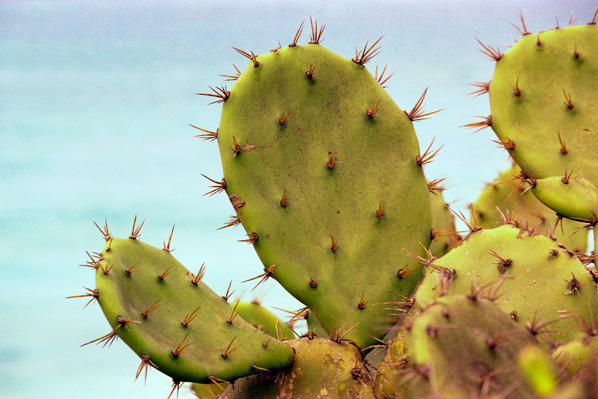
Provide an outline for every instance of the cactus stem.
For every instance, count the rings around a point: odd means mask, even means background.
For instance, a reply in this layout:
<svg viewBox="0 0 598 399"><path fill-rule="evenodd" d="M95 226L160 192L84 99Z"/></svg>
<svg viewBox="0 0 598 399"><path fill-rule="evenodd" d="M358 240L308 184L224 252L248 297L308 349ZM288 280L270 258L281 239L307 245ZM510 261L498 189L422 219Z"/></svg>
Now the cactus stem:
<svg viewBox="0 0 598 399"><path fill-rule="evenodd" d="M379 105L381 100L380 100L374 104L371 108L368 109L367 108L365 112L368 117L372 119L377 117L378 115Z"/></svg>
<svg viewBox="0 0 598 399"><path fill-rule="evenodd" d="M140 225L136 227L137 214L135 214L132 230L131 234L129 237L129 239L133 239L135 240L139 238L141 229L143 226L145 222L145 218Z"/></svg>
<svg viewBox="0 0 598 399"><path fill-rule="evenodd" d="M139 268L136 268L136 266L140 264L142 261L143 260L139 260L139 261L135 263L125 270L125 273L126 271L127 275L131 275L133 272L144 269L143 267Z"/></svg>
<svg viewBox="0 0 598 399"><path fill-rule="evenodd" d="M283 193L282 197L280 201L280 206L284 208L286 208L287 204L286 194L287 190L285 189Z"/></svg>
<svg viewBox="0 0 598 399"><path fill-rule="evenodd" d="M229 216L229 221L223 224L224 225L220 227L215 230L220 230L231 227L234 227L240 224L241 223L240 219L238 215L231 215L233 216Z"/></svg>
<svg viewBox="0 0 598 399"><path fill-rule="evenodd" d="M218 98L219 99L209 103L208 105L219 103L224 103L230 96L230 90L229 92L226 86L225 86L213 88L214 87L209 86L210 90L214 93L196 93L196 95L200 95L210 97Z"/></svg>
<svg viewBox="0 0 598 399"><path fill-rule="evenodd" d="M529 35L530 33L527 29L524 19L523 14L520 10L520 21L522 25L522 27L521 28L515 24L510 22L507 22L511 25L523 36Z"/></svg>
<svg viewBox="0 0 598 399"><path fill-rule="evenodd" d="M375 213L376 217L379 219L383 219L384 217L384 212L385 206L384 208L384 203L381 201L379 204L379 206Z"/></svg>
<svg viewBox="0 0 598 399"><path fill-rule="evenodd" d="M297 45L297 43L301 35L303 30L303 26L305 21L305 19L304 19L301 24L296 33L294 37L293 42L288 45L288 47L296 47Z"/></svg>
<svg viewBox="0 0 598 399"><path fill-rule="evenodd" d="M426 113L423 109L423 102L427 93L428 88L426 88L414 106L408 114L405 110L404 112L407 116L412 122L428 119L428 115L429 116L443 110L438 110L431 112Z"/></svg>
<svg viewBox="0 0 598 399"><path fill-rule="evenodd" d="M443 145L437 149L433 152L432 152L431 148L434 142L435 138L434 137L432 141L430 144L424 152L423 154L419 155L417 155L415 159L417 164L421 166L428 164L432 162L434 158L443 147L445 145Z"/></svg>
<svg viewBox="0 0 598 399"><path fill-rule="evenodd" d="M468 85L476 87L479 89L472 92L468 93L468 95L472 95L475 97L477 97L481 95L489 93L489 90L490 82L475 82Z"/></svg>
<svg viewBox="0 0 598 399"><path fill-rule="evenodd" d="M388 87L383 85L396 73L394 72L390 74L390 75L385 78L384 77L388 64L386 64L380 74L380 76L378 76L378 66L376 66L375 71L375 78L382 87L383 88Z"/></svg>
<svg viewBox="0 0 598 399"><path fill-rule="evenodd" d="M162 304L157 300L156 300L146 309L142 312L141 313L142 317L145 319L147 319L152 312L158 308Z"/></svg>
<svg viewBox="0 0 598 399"><path fill-rule="evenodd" d="M149 356L145 354L141 354L140 356L141 358L141 362L138 368L136 373L135 380L136 381L141 374L143 371L144 373L144 384L146 383L147 379L148 370L150 366L157 368L157 367L151 360Z"/></svg>
<svg viewBox="0 0 598 399"><path fill-rule="evenodd" d="M109 259L105 267L104 266L100 266L100 270L101 269L103 274L107 276L110 272L114 266L113 264L110 264L110 260Z"/></svg>
<svg viewBox="0 0 598 399"><path fill-rule="evenodd" d="M199 310L201 306L198 306L197 308L193 310L190 314L187 315L181 323L182 326L184 327L188 327L189 324L197 317L197 313Z"/></svg>
<svg viewBox="0 0 598 399"><path fill-rule="evenodd" d="M220 75L218 76L225 77L226 77L225 81L237 81L241 74L241 72L233 63L233 66L236 72L234 75Z"/></svg>
<svg viewBox="0 0 598 399"><path fill-rule="evenodd" d="M232 325L234 320L238 313L236 311L237 307L240 302L238 299L234 307L228 320L226 320L226 323Z"/></svg>
<svg viewBox="0 0 598 399"><path fill-rule="evenodd" d="M103 336L93 340L81 345L81 347L94 343L98 345L102 343L104 343L102 347L106 347L106 346L110 347L113 342L117 339L118 339L118 336L114 330L109 333Z"/></svg>
<svg viewBox="0 0 598 399"><path fill-rule="evenodd" d="M352 59L352 61L361 66L363 66L377 55L379 54L381 46L376 47L377 45L383 37L382 36L374 42L369 48L368 45L368 41L364 46L363 50L355 50L356 52L355 58Z"/></svg>
<svg viewBox="0 0 598 399"><path fill-rule="evenodd" d="M259 278L261 278L261 279L251 290L251 291L255 290L258 286L269 278L274 276L275 272L276 264L274 264L265 269L264 267L264 273L257 276L241 282L243 283L255 280Z"/></svg>
<svg viewBox="0 0 598 399"><path fill-rule="evenodd" d="M89 291L85 294L79 295L66 297L66 299L79 298L90 297L91 299L85 304L84 309L91 303L95 300L98 300L99 296L99 293L97 289L93 289L93 290L86 287L82 287L87 291Z"/></svg>
<svg viewBox="0 0 598 399"><path fill-rule="evenodd" d="M187 333L176 348L171 351L172 356L176 358L182 354L184 352L189 349L190 345L191 344L184 345L185 340L186 340L189 335L189 333Z"/></svg>
<svg viewBox="0 0 598 399"><path fill-rule="evenodd" d="M95 225L102 235L102 237L106 240L104 241L109 241L112 237L111 233L109 231L107 222L107 218L105 216L105 222L103 227L101 229L100 227L94 220L93 224Z"/></svg>
<svg viewBox="0 0 598 399"><path fill-rule="evenodd" d="M286 120L290 114L291 112L284 113L283 111L278 119L278 124L281 126L285 126L286 122Z"/></svg>
<svg viewBox="0 0 598 399"><path fill-rule="evenodd" d="M251 51L248 53L244 51L234 47L232 47L233 49L243 56L247 58L253 63L254 67L258 67L260 64L257 60L257 56Z"/></svg>
<svg viewBox="0 0 598 399"><path fill-rule="evenodd" d="M311 32L309 44L320 44L323 39L322 36L326 26L326 24L325 24L318 29L317 20L315 21L315 25L312 19L311 14L310 17Z"/></svg>
<svg viewBox="0 0 598 399"><path fill-rule="evenodd" d="M311 64L308 70L305 73L308 79L312 79L316 77L320 77L322 75L316 74L314 74L315 69L315 65Z"/></svg>
<svg viewBox="0 0 598 399"><path fill-rule="evenodd" d="M565 99L565 103L566 105L568 110L572 110L574 107L574 103L573 105L571 94L567 94L566 90L564 89L563 88L563 92Z"/></svg>
<svg viewBox="0 0 598 399"><path fill-rule="evenodd" d="M227 359L230 354L237 348L235 347L231 349L232 344L233 344L237 337L235 336L229 344L223 353L221 353L221 357L224 359Z"/></svg>
<svg viewBox="0 0 598 399"><path fill-rule="evenodd" d="M199 138L206 141L212 141L217 140L218 136L218 131L211 131L204 129L201 128L191 124L188 125L192 127L205 133L193 136Z"/></svg>
<svg viewBox="0 0 598 399"><path fill-rule="evenodd" d="M259 236L257 232L254 232L247 234L248 238L242 240L238 240L238 242L244 242L250 244L254 244L259 240Z"/></svg>
<svg viewBox="0 0 598 399"><path fill-rule="evenodd" d="M163 245L164 245L162 250L166 251L166 252L170 253L174 251L174 249L171 249L171 241L172 239L175 226L175 224L174 223L169 236L167 245L163 240Z"/></svg>
<svg viewBox="0 0 598 399"><path fill-rule="evenodd" d="M497 62L501 60L503 56L498 47L495 49L482 43L479 39L476 38L476 40L482 47L482 49L479 49L481 52Z"/></svg>
<svg viewBox="0 0 598 399"><path fill-rule="evenodd" d="M170 274L172 267L168 267L166 270L156 277L161 281L165 281L163 280Z"/></svg>
<svg viewBox="0 0 598 399"><path fill-rule="evenodd" d="M232 283L232 279L229 284L225 295L221 297L225 300L228 301L229 299L235 291L230 292L230 290Z"/></svg>
<svg viewBox="0 0 598 399"><path fill-rule="evenodd" d="M201 266L198 272L191 281L192 284L196 286L198 286L199 281L201 281L205 275L206 267L204 261Z"/></svg>
<svg viewBox="0 0 598 399"><path fill-rule="evenodd" d="M225 190L227 186L226 180L224 178L219 182L206 176L206 175L201 174L202 176L211 182L215 184L214 185L207 187L213 189L203 195L206 196L210 196L210 197L221 192Z"/></svg>

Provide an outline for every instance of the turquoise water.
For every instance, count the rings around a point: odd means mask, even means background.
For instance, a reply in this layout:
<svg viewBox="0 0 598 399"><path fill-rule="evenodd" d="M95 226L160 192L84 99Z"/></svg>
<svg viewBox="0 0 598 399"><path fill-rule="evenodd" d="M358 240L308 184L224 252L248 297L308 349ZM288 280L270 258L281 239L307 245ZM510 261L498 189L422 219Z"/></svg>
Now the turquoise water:
<svg viewBox="0 0 598 399"><path fill-rule="evenodd" d="M509 163L502 150L497 149L488 130L473 135L458 127L490 112L485 98L466 97L472 89L466 84L490 79L494 64L479 52L474 36L493 46L511 44L517 33L506 21L517 21L519 9L525 14L528 28L533 31L554 27L556 17L566 26L572 9L584 24L592 17L597 2L509 1L493 2L443 1L347 2L251 2L65 1L0 1L0 398L166 398L171 381L152 370L147 385L133 382L138 360L121 341L108 348L78 345L110 332L97 304L82 310L85 300L63 298L83 293L83 287L93 287L93 273L76 265L85 262L85 250L99 250L104 243L91 221L103 222L105 216L116 236L128 234L135 213L147 220L141 238L159 246L176 223L174 238L175 256L193 270L204 262L208 265L207 282L218 292L224 292L230 280L250 300L249 288L239 283L260 273L261 266L252 248L236 241L243 236L240 228L214 232L233 212L224 197L202 197L208 186L199 173L214 177L222 176L215 143L198 142L189 123L213 130L218 126L219 107L193 94L223 83L218 75L233 73L232 62L241 67L246 62L229 47L238 47L260 53L290 41L302 19L311 16L328 23L323 44L346 57L353 57L355 47L384 35L382 52L375 61L396 72L387 89L400 107L410 109L424 89L429 86L426 108L445 110L416 126L422 147L433 139L444 146L436 162L425 169L430 178L447 177L447 199L464 212L486 181L492 180ZM271 280L259 294L265 304L290 309L302 307Z"/></svg>

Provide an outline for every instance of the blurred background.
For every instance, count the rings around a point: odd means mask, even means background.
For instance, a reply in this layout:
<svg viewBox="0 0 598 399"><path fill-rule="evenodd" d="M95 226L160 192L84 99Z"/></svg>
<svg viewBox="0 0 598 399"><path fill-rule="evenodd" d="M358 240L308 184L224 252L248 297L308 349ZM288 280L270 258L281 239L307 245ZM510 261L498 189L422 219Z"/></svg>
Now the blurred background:
<svg viewBox="0 0 598 399"><path fill-rule="evenodd" d="M189 123L214 131L219 125L220 106L194 94L225 83L218 75L234 73L233 62L241 69L247 64L230 46L261 53L290 42L302 20L310 16L327 25L323 45L347 58L354 57L355 49L384 35L381 53L367 66L372 71L376 64L397 72L386 85L398 106L409 111L427 86L426 110L444 109L429 120L415 123L421 147L427 147L434 137L436 146L444 145L435 162L425 167L429 179L446 177L445 199L464 214L483 186L510 164L505 152L489 140L495 139L489 128L474 134L461 126L489 113L488 96L467 96L476 89L468 84L491 79L495 62L480 53L476 39L505 51L520 35L509 23L519 24L520 10L531 33L569 23L571 17L581 24L590 21L598 5L597 1L525 0L475 1L463 0L343 1L118 1L0 1L0 398L167 398L172 381L151 369L146 386L142 381L133 382L139 359L119 340L109 348L80 345L109 332L109 326L96 303L83 310L86 299L64 299L94 287L93 271L78 265L86 261L85 251L99 251L105 243L93 223L104 224L104 217L115 236L128 236L135 215L146 220L141 239L159 247L176 223L173 240L174 255L194 273L204 261L208 267L205 281L218 293L224 293L229 281L245 301L257 295L264 305L294 310L302 306L271 280L252 293L243 281L261 273L262 267L251 246L236 241L244 237L241 227L216 231L233 211L223 194L205 198L208 183L199 173L219 179L222 173L216 144L199 141ZM180 398L193 396L183 387ZM308 28L299 43L307 43Z"/></svg>

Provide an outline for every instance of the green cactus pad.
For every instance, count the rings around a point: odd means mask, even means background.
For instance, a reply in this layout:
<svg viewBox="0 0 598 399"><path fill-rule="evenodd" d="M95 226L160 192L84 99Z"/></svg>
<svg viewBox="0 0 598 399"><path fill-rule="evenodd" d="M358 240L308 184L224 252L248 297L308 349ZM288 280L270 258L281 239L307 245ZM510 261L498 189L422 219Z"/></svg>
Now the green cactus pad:
<svg viewBox="0 0 598 399"><path fill-rule="evenodd" d="M354 345L347 343L338 344L327 339L317 338L312 339L302 338L288 342L296 351L296 357L292 367L281 376L274 373L252 376L238 380L221 395L220 399L273 399L282 398L305 399L374 399L371 378L363 367L361 353Z"/></svg>
<svg viewBox="0 0 598 399"><path fill-rule="evenodd" d="M214 379L231 380L258 372L255 366L274 370L286 367L292 363L293 351L291 347L259 331L235 314L226 300L216 294L185 268L167 251L159 249L133 239L121 239L113 238L108 241L101 254L102 259L96 273L96 284L99 296L98 300L105 315L116 334L142 358L142 365L152 365L177 381L210 382Z"/></svg>
<svg viewBox="0 0 598 399"><path fill-rule="evenodd" d="M502 285L497 293L501 294L496 300L496 305L523 325L530 325L532 329L536 329L544 323L558 319L567 313L588 319L590 309L598 309L598 300L594 283L580 260L548 238L529 230L519 229L511 225L506 225L493 229L474 232L460 247L454 249L445 256L430 263L426 276L420 285L415 295L417 304L424 307L433 302L440 296L450 293L467 294L483 287L488 287L486 292L491 293L499 281ZM567 318L535 331L541 336L561 342L573 340L583 334ZM549 335L541 334L542 330L551 331Z"/></svg>
<svg viewBox="0 0 598 399"><path fill-rule="evenodd" d="M568 179L558 176L553 176L542 179L535 180L532 190L533 194L543 203L565 217L577 218L592 221L598 216L598 191L594 185L588 180L578 176Z"/></svg>
<svg viewBox="0 0 598 399"><path fill-rule="evenodd" d="M243 319L251 324L256 328L264 332L273 337L288 339L294 339L295 335L289 326L283 322L270 311L263 306L258 302L244 302L236 301L231 304L231 308L236 306L236 310Z"/></svg>
<svg viewBox="0 0 598 399"><path fill-rule="evenodd" d="M576 231L576 229L581 228L584 224L567 219L562 220L562 225L555 229L556 218L554 210L544 205L528 190L522 180L515 178L521 174L519 166L512 167L500 173L498 177L485 187L478 198L472 205L472 220L485 229L492 229L503 224L502 216L496 208L506 217L513 219L516 226L521 227L530 226L543 235L554 234L558 242L563 243L575 253L584 253L587 246L587 230Z"/></svg>
<svg viewBox="0 0 598 399"><path fill-rule="evenodd" d="M569 375L575 375L585 364L598 361L598 336L586 337L567 343L556 348L553 352L552 357L566 370Z"/></svg>
<svg viewBox="0 0 598 399"><path fill-rule="evenodd" d="M363 348L376 342L371 336L382 337L394 321L383 308L372 304L389 300L391 291L409 296L421 277L421 269L400 278L396 272L412 263L404 249L419 253L429 244L431 219L428 191L422 169L417 140L410 118L399 109L377 81L363 66L339 56L317 44L284 47L256 58L257 67L251 62L240 76L224 102L218 140L223 166L226 191L248 235L247 242L253 244L262 262L285 289L315 312L322 326L330 333L351 330L346 338ZM311 77L305 73L315 67Z"/></svg>
<svg viewBox="0 0 598 399"><path fill-rule="evenodd" d="M408 339L409 353L412 354L414 364L426 371L432 392L440 393L443 399L458 399L474 397L495 397L516 399L536 397L530 388L526 385L524 376L517 370L516 363L517 355L522 348L535 343L534 337L523 327L512 321L509 317L490 301L479 298L471 299L462 295L449 295L440 298L414 319Z"/></svg>
<svg viewBox="0 0 598 399"><path fill-rule="evenodd" d="M579 175L598 187L598 154L595 144L598 140L598 114L595 109L598 104L598 52L598 28L594 23L582 26L571 26L523 36L497 63L494 75L489 86L493 130L502 141L510 143L506 147L513 158L530 177L541 179L573 173L573 177ZM566 216L584 217L584 213L573 212Z"/></svg>

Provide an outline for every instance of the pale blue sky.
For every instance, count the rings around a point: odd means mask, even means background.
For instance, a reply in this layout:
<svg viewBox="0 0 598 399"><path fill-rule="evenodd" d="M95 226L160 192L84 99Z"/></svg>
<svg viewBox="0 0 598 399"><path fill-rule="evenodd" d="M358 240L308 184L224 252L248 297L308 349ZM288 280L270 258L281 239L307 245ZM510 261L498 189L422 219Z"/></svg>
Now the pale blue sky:
<svg viewBox="0 0 598 399"><path fill-rule="evenodd" d="M99 250L103 242L91 222L107 217L114 234L127 235L135 213L147 220L142 239L159 246L176 222L174 244L176 257L193 270L205 261L208 267L207 281L216 292L223 292L232 277L239 291L249 291L239 283L260 273L261 266L252 248L236 241L242 237L242 229L214 232L233 212L223 196L203 197L207 185L199 173L215 177L222 175L216 145L198 141L188 123L215 130L219 122L219 107L193 94L224 82L218 75L231 73L233 63L240 67L246 63L230 46L262 52L290 41L302 20L310 15L327 24L323 45L348 58L354 56L354 48L383 35L381 54L373 61L397 73L388 83L388 91L399 106L409 110L427 86L426 110L445 109L429 120L415 124L422 148L435 137L438 145L445 144L436 162L425 168L429 178L447 177L447 199L461 209L476 198L483 185L509 164L503 150L497 149L489 130L475 134L458 127L490 112L487 97L469 98L470 82L490 80L494 63L479 52L476 38L505 50L519 34L507 21L517 22L520 9L531 32L553 28L556 17L564 27L573 11L581 24L589 21L598 5L596 1L503 0L499 1L320 1L258 1L0 1L0 255L0 398L166 398L170 382L154 370L145 389L142 382L132 383L138 360L120 341L108 349L78 346L109 331L97 305L81 311L84 301L63 299L93 285L93 274L75 266L85 260L85 250ZM300 305L270 280L262 292L265 304L297 309Z"/></svg>

